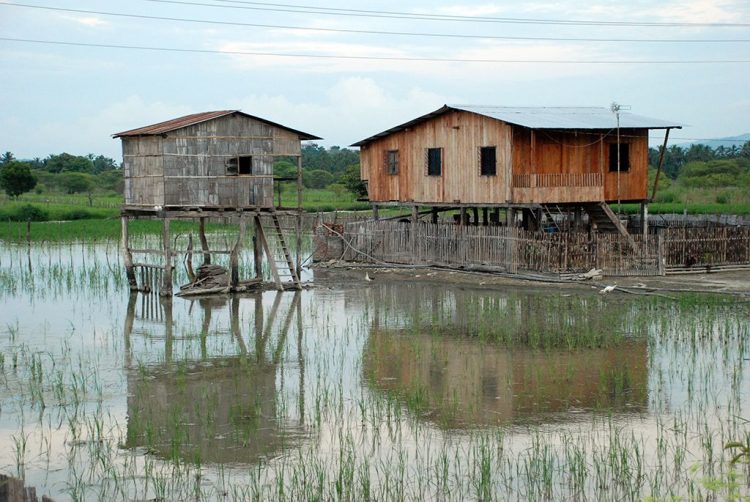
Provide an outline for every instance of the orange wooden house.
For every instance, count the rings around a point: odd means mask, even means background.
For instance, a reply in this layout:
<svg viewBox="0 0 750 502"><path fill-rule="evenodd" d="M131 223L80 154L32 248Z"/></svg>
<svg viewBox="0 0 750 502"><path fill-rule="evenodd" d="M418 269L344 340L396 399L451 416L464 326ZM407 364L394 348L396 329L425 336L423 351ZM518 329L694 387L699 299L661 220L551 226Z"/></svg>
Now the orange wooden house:
<svg viewBox="0 0 750 502"><path fill-rule="evenodd" d="M472 208L476 216L481 207L486 219L487 209L507 208L510 215L519 208L529 215L541 215L552 206L586 210L599 229L614 230L619 222L606 203L616 201L646 203L648 199L648 132L652 129L663 129L667 131L682 127L675 123L597 107L553 108L513 108L507 107L446 105L435 111L355 143L361 150L361 178L367 182L370 201L374 207L395 203L414 206L416 215L420 206L432 206L434 214L443 209Z"/></svg>

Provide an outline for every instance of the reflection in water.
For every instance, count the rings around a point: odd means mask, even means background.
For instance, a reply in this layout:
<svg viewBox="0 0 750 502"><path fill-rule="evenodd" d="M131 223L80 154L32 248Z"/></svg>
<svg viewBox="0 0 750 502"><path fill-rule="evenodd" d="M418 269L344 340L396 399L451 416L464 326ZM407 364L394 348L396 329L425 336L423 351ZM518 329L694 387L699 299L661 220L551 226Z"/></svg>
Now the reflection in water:
<svg viewBox="0 0 750 502"><path fill-rule="evenodd" d="M249 463L278 455L283 449L297 445L301 442L304 422L304 364L300 352L302 334L300 293L296 292L279 323L275 323L284 294L277 292L269 315L265 319L262 294L245 297L214 297L197 300L198 306L203 315L201 332L195 335L200 344L200 358L175 358L173 351L175 329L170 298L160 299L157 308L145 301L141 303L142 322L162 320L164 329L164 360L162 364L140 365L136 367L128 360L127 438L126 448L142 447L163 458L200 463ZM282 355L294 316L297 320L298 369L300 380L296 416L291 417L277 378L284 364ZM229 334L237 348L235 355L213 356L207 340L212 320L229 307ZM254 305L254 318L248 338L254 341L250 349L241 329L240 301L252 301ZM129 354L134 322L138 320L137 295L131 295L125 324L126 354Z"/></svg>
<svg viewBox="0 0 750 502"><path fill-rule="evenodd" d="M504 346L448 336L409 333L402 330L387 331L374 329L366 345L363 366L365 379L368 385L403 400L407 407L442 426L453 428L548 420L550 414L575 410L640 411L647 409L647 349L645 341L627 342L617 347L588 349L535 351L522 348L510 349ZM559 414L554 419L564 419Z"/></svg>
<svg viewBox="0 0 750 502"><path fill-rule="evenodd" d="M363 372L366 384L402 401L412 411L445 427L454 428L511 423L572 419L582 410L604 410L621 413L647 410L648 402L648 350L646 338L628 336L621 329L628 320L627 309L621 305L604 303L596 297L509 292L503 293L444 289L418 286L397 289L385 284L373 289L375 310L369 336L364 349Z"/></svg>

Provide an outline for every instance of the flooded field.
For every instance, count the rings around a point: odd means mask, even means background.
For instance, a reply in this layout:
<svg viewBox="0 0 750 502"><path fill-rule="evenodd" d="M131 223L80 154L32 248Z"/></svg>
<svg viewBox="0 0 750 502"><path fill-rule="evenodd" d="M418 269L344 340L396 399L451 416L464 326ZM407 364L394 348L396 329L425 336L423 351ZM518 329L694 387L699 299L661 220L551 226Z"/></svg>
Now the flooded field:
<svg viewBox="0 0 750 502"><path fill-rule="evenodd" d="M364 272L316 271L312 290L201 299L164 298L129 294L115 241L91 244L0 246L0 474L12 475L57 500L186 500L335 500L545 500L740 499L750 495L748 481L750 394L750 309L745 301L719 296L680 296L676 299L598 294L584 290L501 288L494 290L425 282L364 281Z"/></svg>

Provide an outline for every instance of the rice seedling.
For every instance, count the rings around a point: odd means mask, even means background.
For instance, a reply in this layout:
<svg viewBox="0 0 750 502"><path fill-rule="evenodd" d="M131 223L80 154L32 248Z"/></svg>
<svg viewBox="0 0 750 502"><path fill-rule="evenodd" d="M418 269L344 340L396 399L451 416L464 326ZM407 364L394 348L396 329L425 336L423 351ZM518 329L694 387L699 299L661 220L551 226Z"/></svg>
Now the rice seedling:
<svg viewBox="0 0 750 502"><path fill-rule="evenodd" d="M369 500L464 499L499 500L700 498L737 499L747 496L746 442L745 403L748 306L724 297L680 297L679 302L530 290L495 291L380 281L364 287L348 282L295 294L270 292L229 300L152 302L138 296L131 302L119 267L117 243L108 241L43 245L29 250L22 246L0 246L0 296L7 312L0 340L0 426L11 432L0 451L0 464L22 468L28 484L54 497L80 499L208 499Z"/></svg>

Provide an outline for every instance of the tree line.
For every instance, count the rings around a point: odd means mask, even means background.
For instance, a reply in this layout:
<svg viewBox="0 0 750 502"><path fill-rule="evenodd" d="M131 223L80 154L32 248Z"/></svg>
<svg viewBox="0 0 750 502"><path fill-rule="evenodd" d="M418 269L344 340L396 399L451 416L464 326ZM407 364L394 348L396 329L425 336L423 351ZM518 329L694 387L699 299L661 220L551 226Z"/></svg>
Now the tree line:
<svg viewBox="0 0 750 502"><path fill-rule="evenodd" d="M37 193L62 193L69 194L84 193L91 194L95 193L116 195L123 193L123 180L121 164L114 159L101 155L90 154L83 156L72 155L68 153L52 154L43 159L39 158L19 160L10 152L0 155L0 186L9 196L14 197L33 190ZM307 188L330 188L348 190L358 195L363 195L367 192L359 178L359 151L333 146L328 148L315 144L309 144L302 147L303 184ZM290 158L286 159L276 159L274 166L275 177L296 179L296 161Z"/></svg>
<svg viewBox="0 0 750 502"><path fill-rule="evenodd" d="M23 160L16 159L12 152L6 152L0 156L0 186L9 196L14 197L32 190L38 193L91 193L95 192L116 194L122 193L123 187L121 165L113 159L100 155L89 154L85 156L77 156L66 153L52 154L43 159L39 158Z"/></svg>
<svg viewBox="0 0 750 502"><path fill-rule="evenodd" d="M83 193L122 194L123 184L121 164L114 159L101 155L89 154L81 157L67 153L52 154L43 159L38 158L23 160L16 159L12 152L6 152L0 156L0 186L11 198L32 190L38 193ZM750 187L750 140L741 145L712 147L702 144L685 146L673 145L665 151L662 169L667 178L686 188L735 187ZM330 188L337 190L347 190L359 196L366 195L366 188L359 176L359 151L335 146L328 148L313 143L304 145L301 150L304 187L313 189ZM296 160L291 159L277 159L274 165L274 175L279 178L296 178ZM658 164L659 148L649 148L649 163L653 169ZM668 180L662 187L667 189L671 184Z"/></svg>
<svg viewBox="0 0 750 502"><path fill-rule="evenodd" d="M750 159L750 141L746 141L743 145L734 145L730 147L720 146L713 148L704 144L692 144L688 146L673 145L665 151L662 167L663 173L674 181L681 175L684 168L692 164L703 162ZM660 149L654 148L649 148L649 164L653 167L658 165L660 153Z"/></svg>

